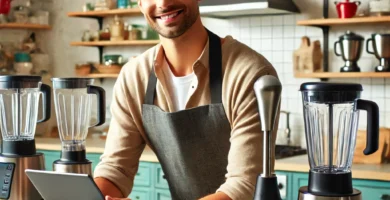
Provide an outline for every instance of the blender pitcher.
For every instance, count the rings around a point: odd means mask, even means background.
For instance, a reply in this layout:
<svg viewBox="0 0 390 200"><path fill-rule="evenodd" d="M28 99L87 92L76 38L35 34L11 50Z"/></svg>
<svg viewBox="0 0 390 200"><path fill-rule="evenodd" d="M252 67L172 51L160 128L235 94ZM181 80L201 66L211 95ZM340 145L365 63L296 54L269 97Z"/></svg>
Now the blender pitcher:
<svg viewBox="0 0 390 200"><path fill-rule="evenodd" d="M378 148L379 126L379 110L377 104L371 101L363 100L359 98L363 87L359 84L326 83L320 82L314 83L306 83L302 84L300 90L302 94L304 119L309 162L310 163L309 186L300 190L300 198L305 195L341 197L352 196L360 200L360 191L353 189L352 182L351 168L356 141L356 137L358 126L359 110L367 110L367 139L364 154L367 155L374 153Z"/></svg>
<svg viewBox="0 0 390 200"><path fill-rule="evenodd" d="M53 163L53 167L54 171L70 173L79 173L92 175L91 163L92 162L86 159L85 142L88 132L88 128L101 125L105 122L105 91L101 87L93 86L93 78L52 78L53 84L55 106L59 133L62 145L61 159L57 160ZM92 100L92 94L97 95L97 123L91 126L90 125L91 108Z"/></svg>
<svg viewBox="0 0 390 200"><path fill-rule="evenodd" d="M48 120L50 116L51 89L48 85L42 84L40 76L0 76L0 128L2 136L2 145L0 157L0 163L11 163L15 164L14 175L10 182L11 186L4 182L2 194L10 192L10 199L15 199L32 200L41 199L41 196L26 176L25 171L27 169L44 170L44 157L42 153L36 153L35 137L36 124ZM41 120L38 118L39 102L41 93L43 97L42 102L42 107L43 111ZM1 181L4 177L0 177ZM11 191L8 191L10 187Z"/></svg>

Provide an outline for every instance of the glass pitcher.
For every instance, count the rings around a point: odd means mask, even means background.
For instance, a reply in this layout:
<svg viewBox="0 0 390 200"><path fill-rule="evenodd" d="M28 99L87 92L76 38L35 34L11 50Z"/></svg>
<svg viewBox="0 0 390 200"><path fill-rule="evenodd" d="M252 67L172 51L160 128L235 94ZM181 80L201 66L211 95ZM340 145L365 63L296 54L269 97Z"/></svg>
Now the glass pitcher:
<svg viewBox="0 0 390 200"><path fill-rule="evenodd" d="M50 116L50 98L51 90L50 86L41 83L41 77L37 76L0 76L0 120L1 124L0 126L4 142L5 141L13 141L34 140L36 124L48 120ZM43 115L42 119L38 119L39 98L42 93L43 97L42 102Z"/></svg>
<svg viewBox="0 0 390 200"><path fill-rule="evenodd" d="M91 78L52 78L54 94L54 99L59 135L62 142L62 151L64 157L64 151L76 152L85 151L85 142L88 132L88 128L104 124L105 120L105 91L100 87L92 85L94 80ZM92 98L92 94L97 95L97 123L91 126L90 127L90 122Z"/></svg>
<svg viewBox="0 0 390 200"><path fill-rule="evenodd" d="M306 137L310 167L312 172L329 174L350 173L356 141L356 136L359 118L359 110L367 110L367 135L366 148L363 153L367 155L376 151L378 147L379 121L379 110L377 104L371 101L359 99L363 89L360 84L351 84L329 83L317 82L319 83L305 83L301 85L300 90L302 94L305 127Z"/></svg>

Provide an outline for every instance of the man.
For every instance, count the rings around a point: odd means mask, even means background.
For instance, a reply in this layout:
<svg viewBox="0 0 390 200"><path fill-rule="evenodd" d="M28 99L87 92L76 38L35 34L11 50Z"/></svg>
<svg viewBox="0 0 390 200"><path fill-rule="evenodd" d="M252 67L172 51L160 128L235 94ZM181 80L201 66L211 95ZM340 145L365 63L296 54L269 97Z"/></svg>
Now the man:
<svg viewBox="0 0 390 200"><path fill-rule="evenodd" d="M137 171L140 157L146 145L150 146L158 157L169 185L172 198L176 200L191 200L195 199L210 200L241 200L252 199L257 176L262 171L262 136L256 100L253 90L253 84L261 75L270 74L276 76L275 70L267 60L257 53L229 36L222 39L205 29L200 18L198 0L139 0L138 4L149 25L160 34L161 43L131 61L124 66L115 84L113 100L111 105L112 119L104 153L95 171L95 182L107 199L123 199L131 192L134 177Z"/></svg>

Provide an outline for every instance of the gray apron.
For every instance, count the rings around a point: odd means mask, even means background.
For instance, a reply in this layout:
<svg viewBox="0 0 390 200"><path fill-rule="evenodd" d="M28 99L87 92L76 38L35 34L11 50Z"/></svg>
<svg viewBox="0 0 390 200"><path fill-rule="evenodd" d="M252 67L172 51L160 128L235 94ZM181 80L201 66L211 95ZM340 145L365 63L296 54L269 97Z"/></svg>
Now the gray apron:
<svg viewBox="0 0 390 200"><path fill-rule="evenodd" d="M231 129L222 104L222 62L220 38L208 30L209 40L209 61L210 71L209 76L210 80L211 104L190 109L170 113L162 111L159 107L155 106L154 102L157 79L153 69L150 75L142 113L143 125L147 136L160 162L171 192L172 199L177 200L191 200L198 199L207 195L215 193L218 188L225 182L225 176L227 172L228 154L230 147L230 141L229 143Z"/></svg>

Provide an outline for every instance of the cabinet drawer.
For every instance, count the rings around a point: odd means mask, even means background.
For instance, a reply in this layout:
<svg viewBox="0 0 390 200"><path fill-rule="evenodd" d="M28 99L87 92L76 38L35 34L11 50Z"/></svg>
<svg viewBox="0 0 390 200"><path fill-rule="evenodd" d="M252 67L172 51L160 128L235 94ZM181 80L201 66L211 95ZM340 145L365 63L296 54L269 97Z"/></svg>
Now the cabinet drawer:
<svg viewBox="0 0 390 200"><path fill-rule="evenodd" d="M156 196L155 200L170 200L172 199L169 190L166 190L156 189Z"/></svg>
<svg viewBox="0 0 390 200"><path fill-rule="evenodd" d="M151 163L144 162L140 162L139 167L134 180L134 186L150 186L151 184L151 180L152 168Z"/></svg>
<svg viewBox="0 0 390 200"><path fill-rule="evenodd" d="M168 183L166 179L163 171L161 167L161 165L157 164L155 169L156 175L156 180L155 184L156 188L168 189L169 188Z"/></svg>
<svg viewBox="0 0 390 200"><path fill-rule="evenodd" d="M149 200L151 199L151 195L150 188L134 187L130 195L128 196L133 200Z"/></svg>
<svg viewBox="0 0 390 200"><path fill-rule="evenodd" d="M353 187L356 189L360 190L362 193L362 199L379 200L390 200L390 182L380 181L360 180L353 180Z"/></svg>

